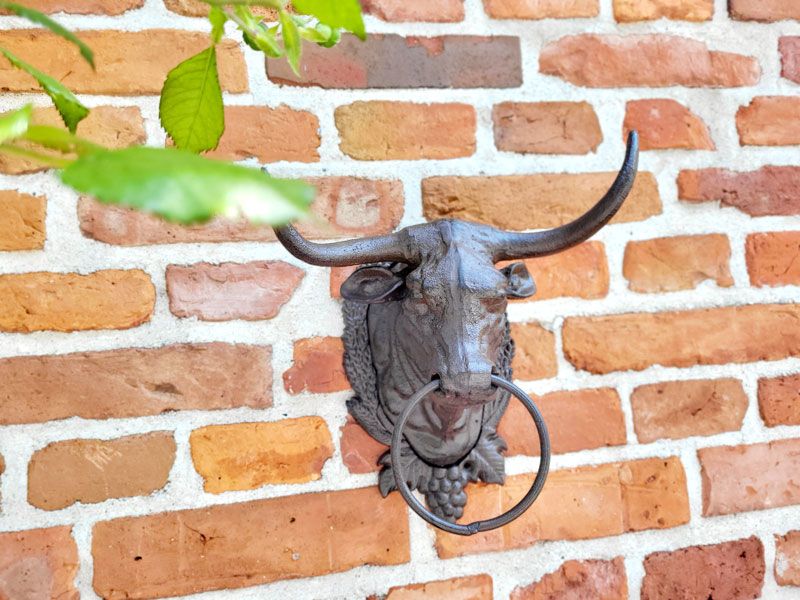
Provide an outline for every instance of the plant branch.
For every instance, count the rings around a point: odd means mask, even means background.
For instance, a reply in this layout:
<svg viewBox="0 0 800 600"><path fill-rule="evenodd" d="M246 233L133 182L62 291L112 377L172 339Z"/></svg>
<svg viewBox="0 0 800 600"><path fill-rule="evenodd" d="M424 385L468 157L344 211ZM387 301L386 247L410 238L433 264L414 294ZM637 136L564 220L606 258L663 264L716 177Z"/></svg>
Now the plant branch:
<svg viewBox="0 0 800 600"><path fill-rule="evenodd" d="M0 153L5 153L30 159L36 161L52 168L63 169L70 165L75 161L59 158L31 150L8 144L0 144Z"/></svg>

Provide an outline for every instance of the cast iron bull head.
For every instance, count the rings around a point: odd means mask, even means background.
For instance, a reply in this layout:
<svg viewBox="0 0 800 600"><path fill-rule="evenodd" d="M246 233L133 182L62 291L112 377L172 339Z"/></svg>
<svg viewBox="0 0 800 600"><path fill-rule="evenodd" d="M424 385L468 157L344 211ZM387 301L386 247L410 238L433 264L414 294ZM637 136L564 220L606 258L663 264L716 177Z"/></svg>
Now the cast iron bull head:
<svg viewBox="0 0 800 600"><path fill-rule="evenodd" d="M631 189L637 169L638 149L636 133L630 134L624 163L609 191L593 208L575 221L552 230L528 233L500 231L494 227L448 219L412 226L389 235L324 244L309 243L290 225L275 230L279 240L297 259L319 266L361 266L342 284L346 372L356 394L348 403L349 412L376 440L389 445L396 423L414 394L433 381L438 381L416 410L409 413L401 449L403 481L424 493L430 509L439 517L451 522L460 517L467 499L463 489L468 480L503 483L505 443L495 431L509 400L509 392L492 385L492 376L510 380L513 347L506 315L507 299L532 296L536 287L523 262L514 262L497 269L497 262L551 255L586 240L606 224L619 209ZM395 475L387 453L381 460L380 488L384 495L395 489Z"/></svg>

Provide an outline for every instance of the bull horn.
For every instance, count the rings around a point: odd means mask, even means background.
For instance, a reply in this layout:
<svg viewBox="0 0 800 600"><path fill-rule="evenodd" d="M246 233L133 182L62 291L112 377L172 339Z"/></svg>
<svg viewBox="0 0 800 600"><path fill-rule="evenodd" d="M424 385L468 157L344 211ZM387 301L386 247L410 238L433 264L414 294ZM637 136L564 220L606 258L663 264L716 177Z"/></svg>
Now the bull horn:
<svg viewBox="0 0 800 600"><path fill-rule="evenodd" d="M398 234L394 234L349 240L324 244L309 242L291 225L274 228L276 236L283 246L294 256L300 260L316 266L350 266L373 262L394 261L408 261L408 254L404 244Z"/></svg>
<svg viewBox="0 0 800 600"><path fill-rule="evenodd" d="M615 215L627 197L633 185L638 165L638 135L635 130L629 134L624 162L613 184L601 200L585 214L572 222L548 231L527 233L501 232L497 241L494 245L494 261L539 257L555 253L580 243L591 237Z"/></svg>

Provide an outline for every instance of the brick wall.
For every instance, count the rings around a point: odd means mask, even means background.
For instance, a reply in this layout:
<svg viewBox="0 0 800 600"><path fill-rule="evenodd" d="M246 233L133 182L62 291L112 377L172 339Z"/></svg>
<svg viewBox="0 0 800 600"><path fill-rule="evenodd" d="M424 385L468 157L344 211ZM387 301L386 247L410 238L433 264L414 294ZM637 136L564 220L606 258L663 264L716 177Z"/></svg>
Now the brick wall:
<svg viewBox="0 0 800 600"><path fill-rule="evenodd" d="M510 306L518 353L514 370L522 386L536 396L550 426L555 455L548 485L534 508L506 529L464 539L436 533L409 512L396 494L383 501L376 490L375 460L383 449L346 416L347 383L342 373L338 285L347 273L297 264L265 229L224 222L184 229L77 197L23 159L0 159L0 486L0 598L149 598L211 592L203 598L591 598L791 598L800 593L800 159L800 4L793 0L665 0L368 0L370 41L306 53L303 88L282 62L269 63L230 37L220 53L229 127L215 156L269 166L274 174L313 179L321 191L306 233L320 239L376 233L442 216L468 217L508 228L551 228L579 214L601 195L622 159L624 131L639 129L643 148L636 188L618 217L596 239L558 256L527 262L540 288L537 297ZM98 55L96 75L64 43L11 17L0 17L0 42L70 85L94 111L78 131L107 144L165 143L157 118L157 93L167 69L205 44L206 23L191 0L33 0L82 33ZM472 486L467 516L494 514L524 491L537 465L534 432L516 404L500 426L510 445L506 488ZM3 110L33 99L41 123L57 118L25 76L0 64Z"/></svg>

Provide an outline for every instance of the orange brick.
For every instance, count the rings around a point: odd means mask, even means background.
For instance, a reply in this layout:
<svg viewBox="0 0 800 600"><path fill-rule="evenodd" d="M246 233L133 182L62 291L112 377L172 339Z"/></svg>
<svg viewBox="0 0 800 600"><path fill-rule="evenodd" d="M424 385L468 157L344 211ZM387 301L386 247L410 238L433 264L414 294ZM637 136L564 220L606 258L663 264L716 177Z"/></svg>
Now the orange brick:
<svg viewBox="0 0 800 600"><path fill-rule="evenodd" d="M664 459L650 459L557 471L550 474L547 484L535 504L519 518L504 528L467 537L463 537L437 531L436 548L441 559L467 554L527 547L541 540L572 540L598 538L646 529L674 527L689 522L689 509L684 469L678 457ZM463 522L494 516L514 505L530 487L533 475L519 475L507 478L504 486L479 484L470 485L467 489L469 497Z"/></svg>
<svg viewBox="0 0 800 600"><path fill-rule="evenodd" d="M656 364L675 367L684 367L703 364L741 363L780 359L800 355L800 304L773 304L740 306L691 311L567 318L563 327L563 343L565 356L577 368L596 373L606 373L623 370L641 370Z"/></svg>
<svg viewBox="0 0 800 600"><path fill-rule="evenodd" d="M730 272L729 265L731 251L728 236L721 234L682 236L627 242L623 265L623 274L628 281L630 289L637 292L654 293L690 289L707 280L715 281L720 287L731 287L734 282Z"/></svg>
<svg viewBox="0 0 800 600"><path fill-rule="evenodd" d="M541 396L533 396L534 401L542 413L548 429L552 451L556 453L564 453L615 445L624 445L626 441L625 423L618 393L610 388L555 392ZM539 441L533 421L521 403L512 400L499 424L498 432L508 444L508 455L522 454L532 456L539 456Z"/></svg>
<svg viewBox="0 0 800 600"><path fill-rule="evenodd" d="M390 588L382 600L493 600L493 585L492 578L488 575L483 574L437 581L394 587Z"/></svg>
<svg viewBox="0 0 800 600"><path fill-rule="evenodd" d="M554 334L537 323L511 323L511 333L516 345L516 352L512 363L515 378L523 380L543 379L553 377L557 374L557 367Z"/></svg>
<svg viewBox="0 0 800 600"><path fill-rule="evenodd" d="M777 583L782 586L800 586L800 530L790 531L784 535L775 535L776 547L776 552L774 572Z"/></svg>
<svg viewBox="0 0 800 600"><path fill-rule="evenodd" d="M195 430L190 434L191 453L195 468L203 478L205 492L220 493L227 491L255 489L268 484L301 483L320 479L323 464L332 456L333 448L330 433L324 420L319 417L305 417L266 423L242 423L227 425L212 425Z"/></svg>
<svg viewBox="0 0 800 600"><path fill-rule="evenodd" d="M338 107L335 112L335 122L341 138L340 148L346 155L359 160L392 160L445 159L471 156L475 150L476 113L474 107L463 104L418 104L405 102L372 101L355 103Z"/></svg>
<svg viewBox="0 0 800 600"><path fill-rule="evenodd" d="M323 337L298 340L294 345L293 360L293 366L283 374L284 388L291 394L296 394L306 391L313 393L326 393L350 389L349 383L345 375L343 363L344 347L340 337Z"/></svg>
<svg viewBox="0 0 800 600"><path fill-rule="evenodd" d="M25 332L49 330L66 332L82 330L107 329L125 329L138 326L149 320L155 306L155 289L149 276L141 270L106 270L84 275L40 272L34 273L0 275L0 331L13 332Z"/></svg>
<svg viewBox="0 0 800 600"><path fill-rule="evenodd" d="M586 102L546 102L528 103L506 102L494 106L493 115L495 145L502 151L541 154L585 154L596 151L603 138L598 119L592 105Z"/></svg>
<svg viewBox="0 0 800 600"><path fill-rule="evenodd" d="M253 586L280 580L336 573L364 565L396 565L410 561L407 508L398 493L383 500L375 486L360 489L309 494L97 522L93 529L94 589L102 597L149 598L182 595L212 590ZM376 524L380 524L380 536L376 532Z"/></svg>
<svg viewBox="0 0 800 600"><path fill-rule="evenodd" d="M144 0L33 0L25 5L47 14L60 13L104 15L119 15L129 10L141 8L144 4Z"/></svg>
<svg viewBox="0 0 800 600"><path fill-rule="evenodd" d="M782 425L800 425L800 379L800 375L790 375L786 376L768 379L759 379L758 384L758 397L760 413L762 418L767 426L772 427Z"/></svg>
<svg viewBox="0 0 800 600"><path fill-rule="evenodd" d="M663 438L678 439L691 436L710 435L740 429L749 402L740 381L733 379L709 380L672 381L640 386L633 390L631 397L635 429L640 442L647 443Z"/></svg>
<svg viewBox="0 0 800 600"><path fill-rule="evenodd" d="M89 115L77 125L77 135L106 147L119 148L145 143L146 139L143 120L138 107L122 107L100 106L91 109ZM23 174L43 171L47 169L38 162L15 156L0 154L0 173L11 174ZM54 107L43 107L32 110L32 124L54 126L66 130L65 125Z"/></svg>
<svg viewBox="0 0 800 600"><path fill-rule="evenodd" d="M52 356L29 356L0 359L0 379L3 383L3 392L0 396L0 424L38 423L77 416L86 419L126 418L161 414L168 411L187 410L214 410L244 407L262 409L272 405L271 347L226 344L216 342L203 344L179 344L150 349L139 348Z"/></svg>
<svg viewBox="0 0 800 600"><path fill-rule="evenodd" d="M510 230L540 229L556 227L575 219L590 209L605 193L614 180L616 173L562 174L514 175L510 176L434 177L423 179L422 186L424 216L428 219L454 218L483 223ZM662 209L657 183L651 172L640 172L626 201L611 223L640 221L661 213ZM519 198L531 199L521 211L519 204Z"/></svg>
<svg viewBox="0 0 800 600"><path fill-rule="evenodd" d="M498 19L532 19L537 20L555 18L566 19L595 17L599 15L599 0L573 0L566 2L559 0L483 0L485 11L490 17Z"/></svg>
<svg viewBox="0 0 800 600"><path fill-rule="evenodd" d="M800 20L800 6L793 0L729 0L729 10L731 18L738 20L768 22L772 22L789 19Z"/></svg>
<svg viewBox="0 0 800 600"><path fill-rule="evenodd" d="M714 11L714 0L614 0L614 14L617 22L630 22L656 20L663 18L674 20L697 21L707 21L712 18Z"/></svg>
<svg viewBox="0 0 800 600"><path fill-rule="evenodd" d="M736 116L736 123L741 145L775 146L800 145L800 98L794 97L785 97L772 96L754 98L749 105L740 107Z"/></svg>
<svg viewBox="0 0 800 600"><path fill-rule="evenodd" d="M39 196L33 196L10 190L2 190L0 194L0 251L35 250L43 249L45 241L45 221L47 202L46 198Z"/></svg>
<svg viewBox="0 0 800 600"><path fill-rule="evenodd" d="M628 600L628 592L627 579L623 557L617 557L612 560L587 560L581 561L573 560L563 563L557 571L549 573L536 582L526 587L518 587L512 592L510 600L564 600L590 598L601 600Z"/></svg>
<svg viewBox="0 0 800 600"><path fill-rule="evenodd" d="M72 44L53 34L40 30L5 30L0 33L0 45L17 55L32 61L38 68L78 93L127 96L132 95L159 95L167 73L183 60L208 47L208 34L161 29L132 32L104 30L79 32L81 39L92 48L95 54L96 71L79 58L78 52ZM247 92L248 88L244 59L238 44L232 40L224 40L216 47L220 81L224 90L235 93ZM33 78L12 66L4 58L0 70L0 87L5 90L19 92L37 92L41 90Z"/></svg>
<svg viewBox="0 0 800 600"><path fill-rule="evenodd" d="M45 599L62 598L66 600L77 600L80 594L74 585L79 563L78 551L69 526L52 527L52 528L0 533L0 571L3 575L0 581L0 595L8 600L41 598Z"/></svg>
<svg viewBox="0 0 800 600"><path fill-rule="evenodd" d="M388 450L388 446L380 443L370 436L352 417L348 416L346 422L340 429L340 443L342 458L345 465L351 473L365 473L379 471L378 458Z"/></svg>
<svg viewBox="0 0 800 600"><path fill-rule="evenodd" d="M171 432L155 432L110 440L69 440L52 443L34 453L28 468L28 500L30 504L44 510L58 510L79 502L86 504L102 502L112 498L123 498L150 494L165 487L175 458L176 446Z"/></svg>
<svg viewBox="0 0 800 600"><path fill-rule="evenodd" d="M623 125L623 137L627 138L629 132L635 130L640 134L640 150L686 149L711 150L716 149L709 131L703 120L683 105L671 99L648 99L627 102L625 118Z"/></svg>
<svg viewBox="0 0 800 600"><path fill-rule="evenodd" d="M795 480L800 469L800 439L788 439L766 443L748 445L705 448L698 450L698 457L701 463L703 487L703 516L720 515L800 504L800 488Z"/></svg>
<svg viewBox="0 0 800 600"><path fill-rule="evenodd" d="M268 163L280 161L307 162L317 162L319 158L318 150L320 143L319 122L316 116L306 111L297 110L283 105L276 108L257 106L225 106L225 131L216 149L207 154L212 157L232 161L255 158L261 163Z"/></svg>
<svg viewBox="0 0 800 600"><path fill-rule="evenodd" d="M751 284L755 286L772 286L795 285L800 284L800 232L794 231L774 232L748 234L746 241L746 261Z"/></svg>
<svg viewBox="0 0 800 600"><path fill-rule="evenodd" d="M390 22L455 22L462 21L464 17L464 0L362 0L362 5L364 12Z"/></svg>

